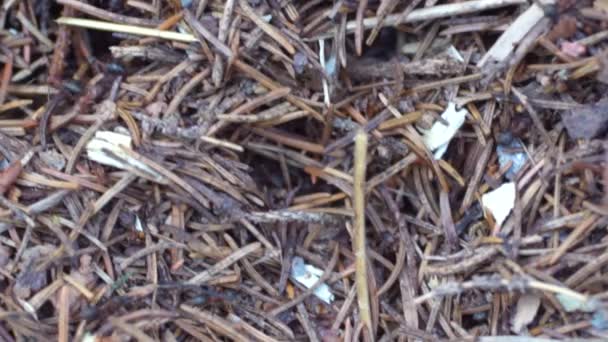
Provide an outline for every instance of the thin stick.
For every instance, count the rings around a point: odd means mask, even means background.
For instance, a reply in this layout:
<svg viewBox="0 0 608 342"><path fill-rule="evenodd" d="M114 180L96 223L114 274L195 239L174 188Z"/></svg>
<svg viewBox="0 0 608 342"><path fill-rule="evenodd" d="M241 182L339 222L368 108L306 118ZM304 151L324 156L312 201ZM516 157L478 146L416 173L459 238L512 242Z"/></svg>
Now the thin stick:
<svg viewBox="0 0 608 342"><path fill-rule="evenodd" d="M218 273L231 265L235 263L242 258L256 251L261 248L262 244L259 242L255 242L245 246L240 249L235 251L211 267L193 277L186 282L188 284L203 284L210 280Z"/></svg>
<svg viewBox="0 0 608 342"><path fill-rule="evenodd" d="M555 251L550 257L548 261L549 264L555 264L575 243L578 240L587 233L594 228L595 228L599 220L599 216L594 214L587 218L582 222L573 230L559 247Z"/></svg>
<svg viewBox="0 0 608 342"><path fill-rule="evenodd" d="M6 53L7 59L8 59L3 68L2 75L0 81L0 109L0 113L6 110L3 106L6 98L8 87L11 81L11 76L13 72L13 64L14 56L11 50L7 48L8 49L1 49Z"/></svg>
<svg viewBox="0 0 608 342"><path fill-rule="evenodd" d="M97 18L124 24L153 27L157 26L161 22L154 21L133 17L116 14L76 0L57 0L57 3L74 8L80 12L85 13Z"/></svg>
<svg viewBox="0 0 608 342"><path fill-rule="evenodd" d="M225 43L228 36L229 28L236 0L227 0L224 4L224 8L222 17L219 24L219 29L217 38L220 42ZM212 71L212 79L216 87L220 87L224 74L224 64L219 54L216 54Z"/></svg>
<svg viewBox="0 0 608 342"><path fill-rule="evenodd" d="M425 268L424 273L426 275L438 275L443 276L461 273L475 269L476 266L486 262L496 256L500 252L498 247L491 246L489 247L482 247L477 249L473 255L469 256L461 262L454 264L442 265L430 265Z"/></svg>
<svg viewBox="0 0 608 342"><path fill-rule="evenodd" d="M273 90L281 88L281 86L271 78L266 76L261 72L238 59L234 61L233 66L238 69L242 72L253 78L259 82L265 87L269 89ZM316 119L321 122L325 122L323 116L301 100L297 97L290 94L285 96L287 100L293 104L301 109L306 111L312 115Z"/></svg>
<svg viewBox="0 0 608 342"><path fill-rule="evenodd" d="M355 22L354 24L355 28L355 40L356 52L358 56L361 56L362 52L363 39L364 23L364 18L365 10L367 7L368 0L360 0L357 10ZM348 31L349 25L351 23L347 23L346 31Z"/></svg>
<svg viewBox="0 0 608 342"><path fill-rule="evenodd" d="M110 200L120 193L134 181L137 177L135 174L127 173L101 196L81 214L78 222L78 226L70 233L70 240L75 241L78 236L82 233L85 226L88 222L90 218L94 216L98 212L105 207L106 204L110 202ZM56 255L63 253L63 246L56 251ZM98 247L102 250L106 250L105 246L99 242Z"/></svg>
<svg viewBox="0 0 608 342"><path fill-rule="evenodd" d="M76 145L72 150L72 152L67 162L65 172L68 174L72 174L74 167L79 156L82 150L85 146L106 121L104 120L98 120L96 123L89 127L81 137Z"/></svg>
<svg viewBox="0 0 608 342"><path fill-rule="evenodd" d="M318 154L322 154L326 153L323 146L318 144L313 143L302 139L298 139L284 134L277 130L270 129L262 130L264 129L253 128L252 131L259 135L269 139L271 139L285 145L292 147L301 149L309 152Z"/></svg>
<svg viewBox="0 0 608 342"><path fill-rule="evenodd" d="M417 154L411 153L405 157L389 167L385 170L375 176L368 182L366 191L371 192L375 187L396 174L418 160Z"/></svg>
<svg viewBox="0 0 608 342"><path fill-rule="evenodd" d="M225 57L230 58L233 56L232 50L228 46L222 42L203 26L194 16L191 11L185 9L184 14L184 18L186 21L192 28L202 39L198 39L202 44L206 41L210 42L213 46L219 50Z"/></svg>
<svg viewBox="0 0 608 342"><path fill-rule="evenodd" d="M64 285L61 289L59 295L58 306L59 310L58 325L58 341L63 342L69 341L69 322L70 290L68 285Z"/></svg>
<svg viewBox="0 0 608 342"><path fill-rule="evenodd" d="M376 25L366 40L366 45L371 46L379 33L382 26L381 26L387 15L394 10L399 3L399 1L393 0L385 0L380 6L377 12L378 21ZM402 17L406 15L422 0L413 0L408 6L409 10L406 9L407 13L402 13Z"/></svg>
<svg viewBox="0 0 608 342"><path fill-rule="evenodd" d="M377 292L377 296L379 297L383 294L389 290L399 277L404 266L406 259L406 244L404 240L400 238L400 241L396 258L396 263L388 278Z"/></svg>
<svg viewBox="0 0 608 342"><path fill-rule="evenodd" d="M245 15L251 20L262 30L269 36L285 49L288 53L292 55L296 52L295 48L282 33L262 19L253 9L246 0L240 0L239 4Z"/></svg>
<svg viewBox="0 0 608 342"><path fill-rule="evenodd" d="M136 152L126 148L121 149L130 157L135 159L144 164L161 175L165 178L173 182L179 186L185 191L193 196L199 203L205 207L209 207L210 204L208 199L203 196L203 194L198 191L188 183L179 177L173 172L167 169L160 164Z"/></svg>
<svg viewBox="0 0 608 342"><path fill-rule="evenodd" d="M296 308L298 313L297 317L305 331L308 337L310 342L319 342L317 335L313 326L310 321L310 317L303 303L299 303Z"/></svg>
<svg viewBox="0 0 608 342"><path fill-rule="evenodd" d="M154 340L147 335L142 331L131 324L126 323L122 319L111 317L109 320L111 324L119 330L132 337L136 339L135 340L143 342L153 342Z"/></svg>
<svg viewBox="0 0 608 342"><path fill-rule="evenodd" d="M79 190L80 186L76 183L68 181L66 182L62 181L58 181L47 178L39 174L35 173L22 172L19 177L18 183L21 183L21 180L24 181L33 183L38 185L42 185L54 188L72 190Z"/></svg>
<svg viewBox="0 0 608 342"><path fill-rule="evenodd" d="M207 68L192 77L174 96L164 113L164 117L169 117L175 113L176 113L179 106L183 100L187 95L195 87L205 78L210 74L210 70Z"/></svg>
<svg viewBox="0 0 608 342"><path fill-rule="evenodd" d="M536 128L540 131L541 135L544 139L547 146L552 147L554 146L554 142L549 133L545 128L536 111L530 104L528 100L528 97L516 88L512 87L513 94L519 99L528 112Z"/></svg>
<svg viewBox="0 0 608 342"><path fill-rule="evenodd" d="M355 215L354 221L353 248L353 252L355 259L357 298L361 321L367 328L370 336L374 336L371 316L369 294L367 269L366 246L365 219L365 183L366 171L367 149L368 139L366 133L359 131L355 137L354 175L353 194L354 209Z"/></svg>
<svg viewBox="0 0 608 342"><path fill-rule="evenodd" d="M217 315L204 311L198 309L194 307L184 304L180 305L180 309L189 314L193 317L204 326L215 331L220 334L229 338L235 341L246 341L250 340L248 337L240 333L235 329L233 324Z"/></svg>
<svg viewBox="0 0 608 342"><path fill-rule="evenodd" d="M417 92L421 92L425 91L434 90L437 88L451 85L455 85L463 83L468 82L476 81L482 79L483 75L480 73L476 73L470 75L460 76L452 78L435 81L419 85L405 91L407 94Z"/></svg>
<svg viewBox="0 0 608 342"><path fill-rule="evenodd" d="M61 17L56 20L58 24L63 25L74 26L105 31L123 33L149 37L153 37L162 39L171 40L189 43L196 42L198 41L195 36L190 34L167 31L150 28L141 27L129 25L119 24L95 20L75 18L71 17Z"/></svg>
<svg viewBox="0 0 608 342"><path fill-rule="evenodd" d="M263 105L267 105L273 101L284 97L290 93L292 89L285 87L274 89L265 94L258 97L254 98L233 110L232 112L223 116L218 114L218 118L224 119L240 115L249 113L255 109Z"/></svg>
<svg viewBox="0 0 608 342"><path fill-rule="evenodd" d="M401 13L393 14L386 17L380 26L383 27L397 26L406 23L411 23L430 20L455 16L515 5L526 4L528 0L477 0L473 1L461 2L424 8L410 12L407 16L403 17ZM363 19L362 25L363 29L373 29L378 23L378 17ZM357 19L346 23L346 33L354 33L358 26ZM310 39L317 40L321 38L331 38L334 33L331 31Z"/></svg>
<svg viewBox="0 0 608 342"><path fill-rule="evenodd" d="M88 300L93 300L95 294L89 290L86 286L73 277L69 275L64 275L64 281L72 286L77 290Z"/></svg>
<svg viewBox="0 0 608 342"><path fill-rule="evenodd" d="M483 277L479 277L473 280L459 283L455 282L451 282L443 284L428 292L420 296L415 299L415 304L418 305L432 298L450 295L460 294L467 290L476 289L501 290L516 290L535 289L563 295L570 297L578 301L585 302L589 300L588 296L558 285L551 284L520 276L515 276L510 279Z"/></svg>
<svg viewBox="0 0 608 342"><path fill-rule="evenodd" d="M133 254L126 258L119 264L118 269L123 271L134 262L139 259L150 254L165 250L171 248L180 247L184 247L183 245L179 245L175 243L164 241L159 242L159 243L151 245L139 250Z"/></svg>
<svg viewBox="0 0 608 342"><path fill-rule="evenodd" d="M34 26L23 14L20 10L16 15L17 18L23 27L48 48L52 50L54 46L54 43Z"/></svg>
<svg viewBox="0 0 608 342"><path fill-rule="evenodd" d="M226 148L229 149L239 152L244 152L244 148L241 146L237 144L227 141L218 139L211 137L205 136L201 136L200 139L208 144Z"/></svg>

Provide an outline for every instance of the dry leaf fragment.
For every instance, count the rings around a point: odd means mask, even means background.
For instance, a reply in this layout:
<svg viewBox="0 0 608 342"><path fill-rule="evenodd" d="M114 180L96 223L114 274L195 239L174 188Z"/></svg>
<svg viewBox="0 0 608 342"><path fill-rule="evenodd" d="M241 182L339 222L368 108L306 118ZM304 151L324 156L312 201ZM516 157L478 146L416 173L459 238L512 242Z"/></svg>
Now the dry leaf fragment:
<svg viewBox="0 0 608 342"><path fill-rule="evenodd" d="M66 160L64 156L55 149L50 149L48 150L39 152L38 156L39 156L42 161L47 165L53 169L58 170L62 170L66 164Z"/></svg>
<svg viewBox="0 0 608 342"><path fill-rule="evenodd" d="M567 55L570 56L578 58L586 53L586 46L580 43L566 41L561 44L561 51Z"/></svg>
<svg viewBox="0 0 608 342"><path fill-rule="evenodd" d="M592 139L605 132L608 127L608 99L603 99L598 102L581 108L569 110L561 114L562 121L570 137L574 139Z"/></svg>
<svg viewBox="0 0 608 342"><path fill-rule="evenodd" d="M567 39L571 37L576 33L577 25L577 20L575 17L568 15L561 15L558 22L555 24L546 36L547 39L554 42L558 39Z"/></svg>
<svg viewBox="0 0 608 342"><path fill-rule="evenodd" d="M511 323L513 332L520 333L524 327L525 327L533 321L537 313L541 303L540 299L537 295L531 294L524 294L518 300L515 314L512 318Z"/></svg>
<svg viewBox="0 0 608 342"><path fill-rule="evenodd" d="M166 111L168 104L164 102L160 101L159 101L148 104L146 107L146 111L151 117L156 118L160 117L162 113Z"/></svg>
<svg viewBox="0 0 608 342"><path fill-rule="evenodd" d="M22 170L22 164L20 160L14 162L0 173L0 194L4 194L13 184L19 176Z"/></svg>
<svg viewBox="0 0 608 342"><path fill-rule="evenodd" d="M32 247L25 250L22 256L22 260L19 264L20 273L17 277L13 290L16 297L22 299L28 299L32 293L41 289L47 285L47 277L46 270L37 270L38 262L39 262L55 251L56 247L48 244L45 244Z"/></svg>
<svg viewBox="0 0 608 342"><path fill-rule="evenodd" d="M298 75L303 73L304 72L307 65L308 65L308 61L307 57L304 53L300 52L296 52L294 56L294 60L293 65L294 69Z"/></svg>

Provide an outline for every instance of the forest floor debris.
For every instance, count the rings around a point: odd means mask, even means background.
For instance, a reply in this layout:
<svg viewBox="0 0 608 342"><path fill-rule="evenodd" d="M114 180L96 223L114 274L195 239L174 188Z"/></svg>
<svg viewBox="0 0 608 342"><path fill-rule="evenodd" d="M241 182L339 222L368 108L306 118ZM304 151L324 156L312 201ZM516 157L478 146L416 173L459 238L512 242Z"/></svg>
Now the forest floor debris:
<svg viewBox="0 0 608 342"><path fill-rule="evenodd" d="M4 0L0 9L0 341L42 340L75 341L419 341L554 341L570 339L608 340L608 145L608 2L604 0L333 0L150 0Z"/></svg>

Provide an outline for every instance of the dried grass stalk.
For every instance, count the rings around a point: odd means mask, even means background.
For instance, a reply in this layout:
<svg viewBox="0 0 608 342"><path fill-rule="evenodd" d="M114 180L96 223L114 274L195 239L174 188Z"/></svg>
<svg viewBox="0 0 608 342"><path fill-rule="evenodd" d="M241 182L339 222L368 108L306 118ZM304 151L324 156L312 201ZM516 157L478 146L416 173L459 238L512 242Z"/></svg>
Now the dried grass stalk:
<svg viewBox="0 0 608 342"><path fill-rule="evenodd" d="M353 194L354 212L353 253L355 256L355 285L357 289L357 297L360 319L371 339L374 335L370 307L369 289L368 286L366 242L365 205L366 205L365 194L367 151L368 139L366 133L360 131L355 135L354 175Z"/></svg>

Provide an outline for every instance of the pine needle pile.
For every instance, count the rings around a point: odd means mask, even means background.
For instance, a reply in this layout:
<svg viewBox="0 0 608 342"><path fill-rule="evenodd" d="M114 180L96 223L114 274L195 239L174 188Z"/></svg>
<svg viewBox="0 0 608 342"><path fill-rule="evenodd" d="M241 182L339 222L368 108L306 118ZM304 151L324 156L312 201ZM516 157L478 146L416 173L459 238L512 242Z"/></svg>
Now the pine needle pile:
<svg viewBox="0 0 608 342"><path fill-rule="evenodd" d="M608 1L602 0L76 0L4 0L0 7L0 341L464 341L502 342L515 341L608 340L608 143Z"/></svg>

